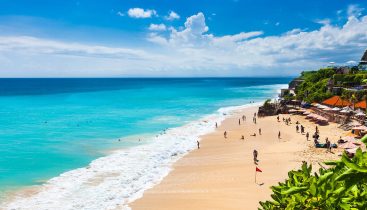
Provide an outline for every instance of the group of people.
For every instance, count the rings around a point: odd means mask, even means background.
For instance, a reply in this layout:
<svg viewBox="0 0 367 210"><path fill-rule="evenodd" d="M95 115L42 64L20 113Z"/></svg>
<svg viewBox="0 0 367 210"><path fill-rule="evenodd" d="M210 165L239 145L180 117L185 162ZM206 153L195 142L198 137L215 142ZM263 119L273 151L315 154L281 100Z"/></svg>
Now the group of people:
<svg viewBox="0 0 367 210"><path fill-rule="evenodd" d="M296 132L298 133L300 130L301 134L303 134L305 133L305 128L302 124L301 126L300 124L297 120L296 125Z"/></svg>
<svg viewBox="0 0 367 210"><path fill-rule="evenodd" d="M293 124L291 122L291 118L290 117L286 118L283 117L282 119L283 123L284 121L286 125ZM277 121L280 122L280 117L278 114L277 119Z"/></svg>
<svg viewBox="0 0 367 210"><path fill-rule="evenodd" d="M313 137L315 146L320 144L319 140L320 136L320 132L318 127L316 124L315 129L315 131L312 137ZM296 124L296 131L298 134L299 130L301 134L304 134L305 132L305 127L302 125L297 121ZM325 142L325 146L328 152L331 152L333 146L329 140L328 137L326 137ZM290 117L286 119L283 118L283 121L288 125L291 121ZM306 140L309 141L310 134L308 133L310 132L306 132L305 137L306 135ZM279 122L279 115L277 118Z"/></svg>

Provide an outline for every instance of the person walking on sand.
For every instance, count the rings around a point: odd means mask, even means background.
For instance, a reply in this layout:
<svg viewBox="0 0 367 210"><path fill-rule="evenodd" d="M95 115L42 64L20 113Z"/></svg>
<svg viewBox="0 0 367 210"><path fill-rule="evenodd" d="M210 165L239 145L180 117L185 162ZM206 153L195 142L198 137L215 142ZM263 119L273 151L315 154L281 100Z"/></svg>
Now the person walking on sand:
<svg viewBox="0 0 367 210"><path fill-rule="evenodd" d="M216 121L215 126L217 129L218 127L217 122Z"/></svg>
<svg viewBox="0 0 367 210"><path fill-rule="evenodd" d="M277 121L280 122L279 118L280 119L279 115L278 114L277 119Z"/></svg>
<svg viewBox="0 0 367 210"><path fill-rule="evenodd" d="M227 138L227 131L225 131L224 134L224 138Z"/></svg>
<svg viewBox="0 0 367 210"><path fill-rule="evenodd" d="M244 140L244 135L242 135L241 138L241 140Z"/></svg>
<svg viewBox="0 0 367 210"><path fill-rule="evenodd" d="M306 136L307 141L309 141L309 133L307 131Z"/></svg>
<svg viewBox="0 0 367 210"><path fill-rule="evenodd" d="M296 130L297 134L299 131L299 127L300 126L296 125Z"/></svg>
<svg viewBox="0 0 367 210"><path fill-rule="evenodd" d="M200 143L197 139L197 148L200 149Z"/></svg>
<svg viewBox="0 0 367 210"><path fill-rule="evenodd" d="M241 121L242 120L238 119L238 124L241 125Z"/></svg>
<svg viewBox="0 0 367 210"><path fill-rule="evenodd" d="M331 144L329 140L328 141L328 137L327 136L326 140L325 144L326 142L326 148L328 152L331 152Z"/></svg>
<svg viewBox="0 0 367 210"><path fill-rule="evenodd" d="M254 165L255 163L257 166L257 162L260 160L257 159L258 155L258 151L255 149L253 152Z"/></svg>
<svg viewBox="0 0 367 210"><path fill-rule="evenodd" d="M281 137L281 132L279 130L278 135L278 139L282 138Z"/></svg>
<svg viewBox="0 0 367 210"><path fill-rule="evenodd" d="M242 117L243 123L246 119L245 115L244 114Z"/></svg>
<svg viewBox="0 0 367 210"><path fill-rule="evenodd" d="M259 135L261 135L261 128L259 128Z"/></svg>

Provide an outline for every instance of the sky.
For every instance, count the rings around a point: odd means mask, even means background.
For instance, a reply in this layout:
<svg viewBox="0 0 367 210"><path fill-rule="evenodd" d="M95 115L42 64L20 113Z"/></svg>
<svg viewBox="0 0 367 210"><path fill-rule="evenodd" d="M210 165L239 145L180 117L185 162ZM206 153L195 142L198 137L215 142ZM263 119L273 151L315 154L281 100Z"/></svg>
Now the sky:
<svg viewBox="0 0 367 210"><path fill-rule="evenodd" d="M353 65L358 63L363 53L367 48L367 1L341 0L277 0L107 0L101 1L89 0L0 0L0 77L213 77L294 76L305 70L312 70L327 66L333 61L338 65Z"/></svg>

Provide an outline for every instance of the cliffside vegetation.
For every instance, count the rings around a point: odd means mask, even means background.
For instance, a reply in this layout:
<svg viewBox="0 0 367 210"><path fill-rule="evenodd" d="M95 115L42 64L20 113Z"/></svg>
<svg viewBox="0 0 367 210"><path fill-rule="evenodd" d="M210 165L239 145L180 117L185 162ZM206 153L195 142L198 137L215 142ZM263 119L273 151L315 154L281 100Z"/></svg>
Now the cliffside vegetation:
<svg viewBox="0 0 367 210"><path fill-rule="evenodd" d="M327 90L327 84L329 80L335 73L336 72L332 69L321 69L318 71L306 72L302 72L301 77L299 78L304 79L304 82L297 87L295 91L297 96L295 97L299 100L302 100L308 102L318 102L323 100L332 96L332 93Z"/></svg>
<svg viewBox="0 0 367 210"><path fill-rule="evenodd" d="M367 71L359 71L352 67L349 73L340 73L336 70L332 68L326 68L315 71L303 72L299 78L305 80L295 90L296 95L296 99L305 101L310 103L313 102L320 102L332 96L334 94L328 90L328 86L338 87L343 88L339 94L344 98L349 99L352 95L356 96L358 100L362 100L364 95L366 94L366 91L361 91L349 90L346 88L355 87L361 85L367 84Z"/></svg>

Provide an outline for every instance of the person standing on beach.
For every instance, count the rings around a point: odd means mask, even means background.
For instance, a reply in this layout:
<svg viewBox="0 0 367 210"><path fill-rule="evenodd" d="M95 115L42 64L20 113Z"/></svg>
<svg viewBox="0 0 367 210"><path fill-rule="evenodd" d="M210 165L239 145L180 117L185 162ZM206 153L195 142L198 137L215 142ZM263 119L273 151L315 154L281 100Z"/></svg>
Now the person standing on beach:
<svg viewBox="0 0 367 210"><path fill-rule="evenodd" d="M242 117L243 122L244 121L246 121L246 116L244 114Z"/></svg>
<svg viewBox="0 0 367 210"><path fill-rule="evenodd" d="M200 143L197 139L197 148L200 149Z"/></svg>
<svg viewBox="0 0 367 210"><path fill-rule="evenodd" d="M242 120L238 119L238 124L241 125L241 121Z"/></svg>
<svg viewBox="0 0 367 210"><path fill-rule="evenodd" d="M259 128L259 135L261 135L261 128Z"/></svg>
<svg viewBox="0 0 367 210"><path fill-rule="evenodd" d="M327 151L331 152L331 144L329 140L328 141L328 136L326 139L326 145Z"/></svg>
<svg viewBox="0 0 367 210"><path fill-rule="evenodd" d="M280 119L279 115L278 114L277 119L277 121L280 122L279 118Z"/></svg>
<svg viewBox="0 0 367 210"><path fill-rule="evenodd" d="M257 166L257 162L260 160L257 159L258 155L258 151L255 149L253 152L254 165L255 163Z"/></svg>
<svg viewBox="0 0 367 210"><path fill-rule="evenodd" d="M281 136L280 130L278 134L278 140L279 138L280 140Z"/></svg>
<svg viewBox="0 0 367 210"><path fill-rule="evenodd" d="M217 129L218 127L217 122L216 121L215 126Z"/></svg>
<svg viewBox="0 0 367 210"><path fill-rule="evenodd" d="M307 141L309 141L309 133L307 131L306 136Z"/></svg>
<svg viewBox="0 0 367 210"><path fill-rule="evenodd" d="M224 134L224 138L227 138L227 131L225 131Z"/></svg>
<svg viewBox="0 0 367 210"><path fill-rule="evenodd" d="M299 127L300 126L296 125L296 130L297 134L299 131Z"/></svg>

